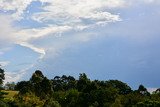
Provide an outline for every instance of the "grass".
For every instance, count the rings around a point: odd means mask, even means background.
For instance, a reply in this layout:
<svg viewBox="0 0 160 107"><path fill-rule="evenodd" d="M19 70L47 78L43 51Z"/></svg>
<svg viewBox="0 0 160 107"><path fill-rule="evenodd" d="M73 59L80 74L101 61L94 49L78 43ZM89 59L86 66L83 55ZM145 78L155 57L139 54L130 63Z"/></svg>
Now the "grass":
<svg viewBox="0 0 160 107"><path fill-rule="evenodd" d="M6 98L13 98L14 96L14 95L18 94L18 91L13 91L7 90L3 90L1 91L9 94L3 96Z"/></svg>

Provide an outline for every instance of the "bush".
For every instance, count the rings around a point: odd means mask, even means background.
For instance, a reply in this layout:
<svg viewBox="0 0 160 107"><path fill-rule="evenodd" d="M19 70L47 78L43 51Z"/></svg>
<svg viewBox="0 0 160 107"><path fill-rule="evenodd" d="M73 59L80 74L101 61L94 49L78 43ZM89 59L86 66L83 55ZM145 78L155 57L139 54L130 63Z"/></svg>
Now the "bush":
<svg viewBox="0 0 160 107"><path fill-rule="evenodd" d="M8 106L5 102L1 101L0 102L0 107L8 107Z"/></svg>

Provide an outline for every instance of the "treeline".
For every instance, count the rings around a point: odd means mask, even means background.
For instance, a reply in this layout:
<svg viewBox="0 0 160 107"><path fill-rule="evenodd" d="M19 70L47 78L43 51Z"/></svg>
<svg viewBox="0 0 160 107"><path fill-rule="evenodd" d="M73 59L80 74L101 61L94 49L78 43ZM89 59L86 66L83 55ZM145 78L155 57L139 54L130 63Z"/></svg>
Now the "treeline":
<svg viewBox="0 0 160 107"><path fill-rule="evenodd" d="M0 97L1 95L0 107L160 107L160 92L158 88L153 94L149 93L146 88L142 85L141 84L137 90L132 90L131 87L124 83L118 80L114 80L102 81L97 80L91 81L87 76L85 73L80 74L78 79L76 79L72 76L68 76L64 75L62 76L56 76L52 79L47 79L49 78L45 77L41 71L37 70L32 76L29 81L23 81L19 82L15 85L14 90L16 90L20 92L12 98L10 99L5 99L3 96L2 91Z"/></svg>

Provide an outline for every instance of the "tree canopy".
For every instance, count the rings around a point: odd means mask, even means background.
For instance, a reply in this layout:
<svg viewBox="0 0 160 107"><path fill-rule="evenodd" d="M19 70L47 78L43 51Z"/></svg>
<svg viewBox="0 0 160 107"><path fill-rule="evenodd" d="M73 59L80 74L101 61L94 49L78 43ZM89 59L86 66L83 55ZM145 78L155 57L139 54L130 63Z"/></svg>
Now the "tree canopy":
<svg viewBox="0 0 160 107"><path fill-rule="evenodd" d="M5 78L4 70L1 68L0 69L0 85L4 84L3 83L3 81Z"/></svg>
<svg viewBox="0 0 160 107"><path fill-rule="evenodd" d="M104 81L96 80L90 80L84 72L80 74L78 79L77 79L72 76L63 75L61 76L56 76L52 78L54 79L49 79L43 75L42 71L38 70L32 74L31 78L27 81L21 81L16 84L14 88L16 90L20 92L11 99L5 99L4 97L0 103L0 107L160 107L160 92L158 88L153 94L149 93L145 87L141 84L137 90L132 90L130 86L123 82L118 80L108 80Z"/></svg>

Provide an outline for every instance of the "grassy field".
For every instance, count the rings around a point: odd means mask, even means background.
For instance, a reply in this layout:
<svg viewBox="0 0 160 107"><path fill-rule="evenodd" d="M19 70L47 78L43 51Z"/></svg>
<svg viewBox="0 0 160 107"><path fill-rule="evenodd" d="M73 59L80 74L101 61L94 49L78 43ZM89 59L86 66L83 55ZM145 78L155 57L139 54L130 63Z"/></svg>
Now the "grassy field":
<svg viewBox="0 0 160 107"><path fill-rule="evenodd" d="M18 91L14 91L2 90L2 92L5 92L9 94L3 96L6 98L13 98L14 95L18 94Z"/></svg>

